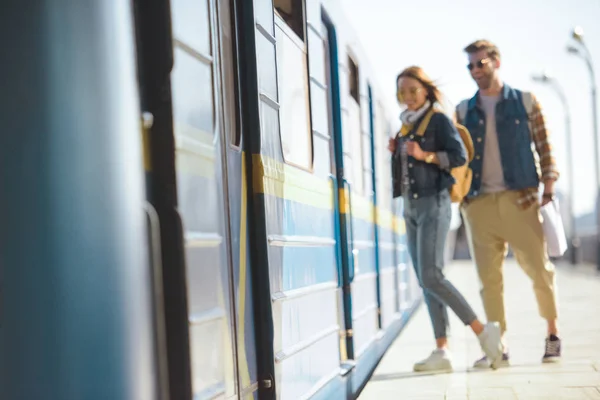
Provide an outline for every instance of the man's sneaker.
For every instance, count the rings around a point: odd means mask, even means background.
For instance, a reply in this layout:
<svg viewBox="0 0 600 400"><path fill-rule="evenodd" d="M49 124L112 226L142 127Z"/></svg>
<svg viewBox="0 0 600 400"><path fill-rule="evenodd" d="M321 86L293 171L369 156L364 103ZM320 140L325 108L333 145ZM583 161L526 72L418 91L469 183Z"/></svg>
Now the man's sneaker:
<svg viewBox="0 0 600 400"><path fill-rule="evenodd" d="M487 356L484 356L478 360L474 363L473 368L480 369L484 369L491 368L491 364ZM509 355L508 353L504 353L503 352L501 361L498 364L498 368L503 367L507 367L510 365L509 360Z"/></svg>
<svg viewBox="0 0 600 400"><path fill-rule="evenodd" d="M545 363L554 363L560 361L561 357L561 340L557 336L552 334L545 340L545 353L542 361Z"/></svg>
<svg viewBox="0 0 600 400"><path fill-rule="evenodd" d="M444 349L437 349L432 352L430 356L425 359L414 364L414 372L450 372L453 370L449 351Z"/></svg>
<svg viewBox="0 0 600 400"><path fill-rule="evenodd" d="M490 362L490 366L494 369L498 368L501 361L502 361L503 347L501 340L501 332L499 324L496 322L489 322L484 326L484 330L478 336L479 341L482 349Z"/></svg>

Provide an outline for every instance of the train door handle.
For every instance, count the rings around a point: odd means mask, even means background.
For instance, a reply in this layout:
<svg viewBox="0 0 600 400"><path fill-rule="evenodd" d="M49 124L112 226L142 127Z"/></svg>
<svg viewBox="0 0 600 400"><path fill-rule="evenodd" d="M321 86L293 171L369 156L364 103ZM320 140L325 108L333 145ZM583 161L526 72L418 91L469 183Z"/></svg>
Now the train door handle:
<svg viewBox="0 0 600 400"><path fill-rule="evenodd" d="M351 183L347 181L347 179L343 178L343 185L345 192L347 189L347 200L345 197L343 201L347 201L347 212L346 217L348 222L349 232L350 257L351 265L349 271L349 281L352 282L354 278L355 274L355 268L356 264L355 260L355 256L357 253L354 248L354 230L353 223L352 200L352 189Z"/></svg>
<svg viewBox="0 0 600 400"><path fill-rule="evenodd" d="M147 217L148 229L149 258L150 270L152 301L153 310L152 311L156 334L155 338L156 342L156 348L157 372L159 383L158 388L161 399L169 399L169 383L167 358L166 337L163 284L162 275L162 257L161 246L160 223L159 216L155 208L150 203L146 201L143 207Z"/></svg>

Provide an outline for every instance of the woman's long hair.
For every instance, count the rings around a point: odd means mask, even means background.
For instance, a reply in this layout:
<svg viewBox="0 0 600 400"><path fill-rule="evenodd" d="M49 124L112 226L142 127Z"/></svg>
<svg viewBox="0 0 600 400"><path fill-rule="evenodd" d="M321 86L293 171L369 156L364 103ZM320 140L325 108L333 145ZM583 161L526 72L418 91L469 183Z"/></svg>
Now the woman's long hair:
<svg viewBox="0 0 600 400"><path fill-rule="evenodd" d="M427 98L431 103L431 105L442 111L452 119L455 120L455 106L441 91L438 86L424 71L420 66L410 66L402 71L397 77L396 85L401 78L411 78L420 82L425 88L427 92Z"/></svg>
<svg viewBox="0 0 600 400"><path fill-rule="evenodd" d="M433 105L437 103L441 105L442 101L442 93L435 84L433 80L427 75L421 67L416 66L412 66L405 69L398 75L397 80L397 85L401 78L411 78L416 80L420 82L425 88L427 92L427 98L431 103Z"/></svg>

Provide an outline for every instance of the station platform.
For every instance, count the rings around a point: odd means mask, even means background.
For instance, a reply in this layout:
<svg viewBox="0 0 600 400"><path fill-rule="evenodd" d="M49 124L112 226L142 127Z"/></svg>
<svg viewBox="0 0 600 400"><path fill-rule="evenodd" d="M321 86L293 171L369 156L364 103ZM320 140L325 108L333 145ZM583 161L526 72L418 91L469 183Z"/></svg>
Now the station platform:
<svg viewBox="0 0 600 400"><path fill-rule="evenodd" d="M368 383L360 395L359 400L406 399L410 400L435 399L600 399L600 276L592 266L573 267L567 264L557 264L560 334L562 341L563 361L558 364L541 364L544 349L545 323L539 316L531 282L518 266L514 260L507 260L505 267L505 295L508 329L508 342L512 366L495 370L475 370L471 368L474 361L482 356L478 341L468 327L464 327L458 318L451 312L450 350L453 356L454 372L449 374L413 373L412 368L413 363L429 355L434 346L433 334L426 307L423 303L381 361ZM447 267L447 276L465 296L481 319L485 320L475 269L471 262L456 262Z"/></svg>

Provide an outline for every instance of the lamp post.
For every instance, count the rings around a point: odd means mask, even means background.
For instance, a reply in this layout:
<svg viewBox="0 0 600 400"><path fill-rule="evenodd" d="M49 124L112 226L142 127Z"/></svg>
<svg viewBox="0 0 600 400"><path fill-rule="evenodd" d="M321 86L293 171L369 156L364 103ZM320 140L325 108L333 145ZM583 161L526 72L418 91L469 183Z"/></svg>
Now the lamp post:
<svg viewBox="0 0 600 400"><path fill-rule="evenodd" d="M567 48L567 52L582 58L586 63L590 74L591 84L592 104L594 151L595 170L596 184L595 207L596 215L596 269L600 271L600 213L598 197L600 194L600 157L598 143L598 126L597 107L596 84L594 69L591 55L583 39L584 33L582 27L575 27L572 32L572 38L577 44L577 46L569 45Z"/></svg>
<svg viewBox="0 0 600 400"><path fill-rule="evenodd" d="M572 141L571 130L570 113L567 99L563 89L555 78L545 72L541 74L533 74L532 79L536 82L547 84L555 91L562 103L564 111L565 132L566 142L567 174L569 198L569 214L570 236L570 246L571 250L570 255L572 265L578 264L580 259L580 241L577 234L574 209L574 200L573 202L574 192L573 165L572 160Z"/></svg>

